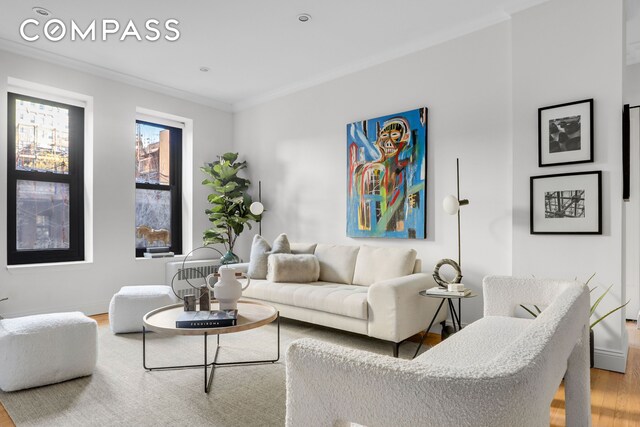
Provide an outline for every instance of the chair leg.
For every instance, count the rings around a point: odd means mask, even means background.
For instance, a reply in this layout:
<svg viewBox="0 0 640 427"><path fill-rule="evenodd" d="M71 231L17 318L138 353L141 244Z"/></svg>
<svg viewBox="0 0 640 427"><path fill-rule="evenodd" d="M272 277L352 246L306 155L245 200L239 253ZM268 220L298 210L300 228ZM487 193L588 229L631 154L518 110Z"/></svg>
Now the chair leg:
<svg viewBox="0 0 640 427"><path fill-rule="evenodd" d="M590 387L590 376L589 329L585 326L582 336L574 348L568 360L565 378L566 424L567 427L587 427L591 426Z"/></svg>

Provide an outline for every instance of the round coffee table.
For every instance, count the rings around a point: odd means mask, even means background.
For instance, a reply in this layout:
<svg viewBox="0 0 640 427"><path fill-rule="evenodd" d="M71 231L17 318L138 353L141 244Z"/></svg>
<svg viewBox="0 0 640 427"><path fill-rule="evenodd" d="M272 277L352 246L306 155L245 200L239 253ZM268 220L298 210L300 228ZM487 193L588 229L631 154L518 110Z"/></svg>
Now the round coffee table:
<svg viewBox="0 0 640 427"><path fill-rule="evenodd" d="M215 368L220 366L274 363L280 359L280 322L279 312L272 306L255 301L239 300L238 305L238 311L237 324L233 326L206 328L176 328L176 321L179 315L184 312L182 304L174 304L156 309L146 314L143 318L143 366L147 371L204 368L204 390L206 394L210 391ZM204 363L195 365L149 367L146 363L146 331L153 331L158 333L171 335L204 336ZM220 347L220 335L250 330L272 323L277 320L277 357L273 359L227 362L217 362L218 351ZM208 351L207 340L209 335L217 335L217 345L212 363L208 361ZM219 308L218 303L214 300L211 304L211 311ZM211 366L211 373L207 372Z"/></svg>

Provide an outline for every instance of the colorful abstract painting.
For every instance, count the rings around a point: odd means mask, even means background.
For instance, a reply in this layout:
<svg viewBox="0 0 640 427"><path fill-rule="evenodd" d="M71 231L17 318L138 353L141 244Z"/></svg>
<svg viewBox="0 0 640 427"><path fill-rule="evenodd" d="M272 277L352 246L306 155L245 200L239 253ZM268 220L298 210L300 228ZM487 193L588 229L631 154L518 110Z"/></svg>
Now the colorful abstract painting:
<svg viewBox="0 0 640 427"><path fill-rule="evenodd" d="M348 170L347 233L348 237L364 237L426 239L426 199L425 195L426 165L427 107L353 123L347 125L347 166Z"/></svg>

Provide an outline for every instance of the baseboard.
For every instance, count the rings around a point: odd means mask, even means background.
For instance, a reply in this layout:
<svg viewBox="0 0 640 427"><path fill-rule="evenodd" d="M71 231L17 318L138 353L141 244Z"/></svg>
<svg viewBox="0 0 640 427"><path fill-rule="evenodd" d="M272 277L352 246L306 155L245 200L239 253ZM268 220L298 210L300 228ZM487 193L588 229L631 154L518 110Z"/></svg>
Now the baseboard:
<svg viewBox="0 0 640 427"><path fill-rule="evenodd" d="M595 368L624 373L626 369L627 356L627 352L615 351L606 349L594 348L594 366Z"/></svg>
<svg viewBox="0 0 640 427"><path fill-rule="evenodd" d="M63 312L78 311L82 312L87 315L92 315L106 313L108 310L108 304L103 301L97 302L98 301L79 305L77 304L72 305L55 307L48 308L46 312L49 313ZM30 311L14 312L6 312L1 315L6 318L12 318L45 313L43 311L31 310Z"/></svg>
<svg viewBox="0 0 640 427"><path fill-rule="evenodd" d="M451 320L447 320L446 323L447 326L454 326L453 322ZM464 328L470 324L471 323L461 322L462 328ZM439 323L438 326L438 330L441 330L441 327ZM435 327L433 327L431 328L435 330ZM456 323L456 327L457 329L457 325Z"/></svg>

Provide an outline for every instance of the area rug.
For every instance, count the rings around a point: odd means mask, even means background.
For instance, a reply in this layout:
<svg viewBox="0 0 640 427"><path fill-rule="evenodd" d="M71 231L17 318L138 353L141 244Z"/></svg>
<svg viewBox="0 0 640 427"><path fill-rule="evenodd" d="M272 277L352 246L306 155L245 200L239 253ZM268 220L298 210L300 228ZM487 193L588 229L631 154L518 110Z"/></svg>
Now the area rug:
<svg viewBox="0 0 640 427"><path fill-rule="evenodd" d="M245 426L283 426L285 417L285 351L289 343L296 339L310 337L354 348L390 355L393 346L389 343L359 335L283 319L281 323L281 360L274 364L237 366L216 368L210 395L203 392L204 373L202 369L145 372L142 365L142 334L112 335L107 325L98 329L99 354L97 368L92 376L43 387L10 393L0 392L0 400L17 426L214 426L218 427ZM222 336L219 357L219 362L270 358L276 355L276 325L272 324L255 330ZM153 366L203 363L203 337L173 337L150 333L147 337L147 365ZM410 359L418 344L409 341L400 347L400 357ZM215 350L215 338L209 338L210 351ZM47 356L42 354L43 364Z"/></svg>

